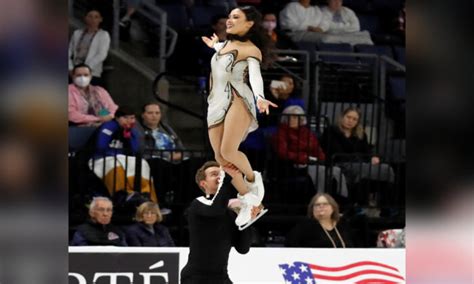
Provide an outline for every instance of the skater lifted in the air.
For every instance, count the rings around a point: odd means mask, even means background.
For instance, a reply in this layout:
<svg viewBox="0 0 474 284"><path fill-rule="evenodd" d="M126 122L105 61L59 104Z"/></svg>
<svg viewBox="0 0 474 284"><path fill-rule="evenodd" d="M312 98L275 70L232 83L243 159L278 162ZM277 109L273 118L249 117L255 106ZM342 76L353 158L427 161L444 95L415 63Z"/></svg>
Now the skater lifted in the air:
<svg viewBox="0 0 474 284"><path fill-rule="evenodd" d="M208 99L208 113L207 117L209 138L217 161L221 166L234 167L244 174L243 178L250 192L239 196L242 206L239 214L235 221L241 230L247 227L264 214L267 210L263 210L255 218L251 218L251 210L253 206L260 206L264 195L264 187L261 174L253 170L245 154L238 150L240 144L248 134L258 128L256 109L261 113L269 114L269 106L277 107L277 105L265 99L263 81L260 69L261 63L266 64L270 59L270 46L271 42L261 25L262 16L253 5L232 9L226 24L227 40L222 43L218 42L218 37L214 34L211 38L201 37L205 44L216 50L211 62L210 93Z"/></svg>

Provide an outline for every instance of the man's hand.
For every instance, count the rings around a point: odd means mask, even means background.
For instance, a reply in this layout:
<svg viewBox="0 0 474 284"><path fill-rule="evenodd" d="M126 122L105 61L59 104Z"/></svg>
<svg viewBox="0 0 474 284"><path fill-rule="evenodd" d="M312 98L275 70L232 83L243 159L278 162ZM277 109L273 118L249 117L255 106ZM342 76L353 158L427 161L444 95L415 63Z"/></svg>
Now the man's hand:
<svg viewBox="0 0 474 284"><path fill-rule="evenodd" d="M251 219L257 218L255 217L259 214L263 207L263 205L259 205L261 206L253 206L252 210L251 211Z"/></svg>
<svg viewBox="0 0 474 284"><path fill-rule="evenodd" d="M238 175L242 175L242 174L238 168L234 165L230 163L226 165L225 165L222 167L225 172L233 178L237 177Z"/></svg>

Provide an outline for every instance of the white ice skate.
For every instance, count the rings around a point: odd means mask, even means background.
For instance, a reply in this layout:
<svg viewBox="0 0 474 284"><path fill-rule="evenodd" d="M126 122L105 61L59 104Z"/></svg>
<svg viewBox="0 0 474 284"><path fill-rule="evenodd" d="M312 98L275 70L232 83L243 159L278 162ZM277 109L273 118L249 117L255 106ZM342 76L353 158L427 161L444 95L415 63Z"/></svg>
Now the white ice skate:
<svg viewBox="0 0 474 284"><path fill-rule="evenodd" d="M245 176L244 180L251 193L253 193L258 198L259 202L259 204L261 203L264 197L265 191L262 177L260 172L254 171L254 175L255 177L254 182L249 182Z"/></svg>
<svg viewBox="0 0 474 284"><path fill-rule="evenodd" d="M259 197L250 192L244 195L238 195L239 201L240 199L241 207L239 213L235 221L236 225L238 226L239 230L243 230L251 225L266 213L269 209L262 209L257 216L252 220L251 215L252 208L260 205L261 201Z"/></svg>

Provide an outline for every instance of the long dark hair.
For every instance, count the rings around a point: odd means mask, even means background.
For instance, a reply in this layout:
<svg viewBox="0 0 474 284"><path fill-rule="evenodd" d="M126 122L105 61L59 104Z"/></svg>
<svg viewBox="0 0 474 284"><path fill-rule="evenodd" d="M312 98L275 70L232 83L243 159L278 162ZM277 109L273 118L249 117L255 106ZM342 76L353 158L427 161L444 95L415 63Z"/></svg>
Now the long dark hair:
<svg viewBox="0 0 474 284"><path fill-rule="evenodd" d="M272 51L273 49L273 43L267 33L262 26L262 14L253 6L244 6L235 8L242 11L245 15L247 21L253 21L254 23L247 33L243 36L228 34L227 37L229 40L233 40L244 41L249 40L258 48L259 48L262 54L262 66L267 67L274 61L275 55Z"/></svg>

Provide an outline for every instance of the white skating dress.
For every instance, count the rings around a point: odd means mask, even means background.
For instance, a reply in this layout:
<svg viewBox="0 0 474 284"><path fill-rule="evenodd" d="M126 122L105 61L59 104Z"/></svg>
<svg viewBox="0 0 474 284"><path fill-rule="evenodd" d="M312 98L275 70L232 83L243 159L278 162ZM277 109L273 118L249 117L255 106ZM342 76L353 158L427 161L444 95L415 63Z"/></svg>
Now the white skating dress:
<svg viewBox="0 0 474 284"><path fill-rule="evenodd" d="M263 81L260 70L260 60L254 57L250 57L236 61L238 55L238 51L234 49L224 53L219 52L229 41L222 43L216 43L214 47L216 51L211 60L211 80L210 93L208 97L208 112L207 116L208 128L212 128L223 122L233 100L232 92L243 99L248 111L252 117L252 121L248 129L247 134L257 129L258 125L256 114L256 100L260 98L264 98L263 89Z"/></svg>

